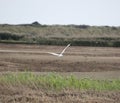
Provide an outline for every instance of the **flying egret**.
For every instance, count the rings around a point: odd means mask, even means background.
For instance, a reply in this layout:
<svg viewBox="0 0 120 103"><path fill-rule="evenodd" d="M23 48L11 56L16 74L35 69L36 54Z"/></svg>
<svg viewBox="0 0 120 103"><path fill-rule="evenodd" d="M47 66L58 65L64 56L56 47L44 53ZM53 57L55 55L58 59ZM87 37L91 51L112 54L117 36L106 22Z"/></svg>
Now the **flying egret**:
<svg viewBox="0 0 120 103"><path fill-rule="evenodd" d="M62 52L58 54L59 53L48 52L46 52L55 56L62 57L64 52L65 52L65 51L70 45L69 43L63 50Z"/></svg>

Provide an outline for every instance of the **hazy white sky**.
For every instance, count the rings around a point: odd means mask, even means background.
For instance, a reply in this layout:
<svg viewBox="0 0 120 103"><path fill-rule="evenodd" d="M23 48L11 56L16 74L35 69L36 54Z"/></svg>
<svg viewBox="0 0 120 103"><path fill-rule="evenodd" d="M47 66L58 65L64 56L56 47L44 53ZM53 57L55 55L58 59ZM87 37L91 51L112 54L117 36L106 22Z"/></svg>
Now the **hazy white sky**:
<svg viewBox="0 0 120 103"><path fill-rule="evenodd" d="M103 25L116 26L120 26L120 0L0 0L0 24L6 23L10 24L14 24L31 23L35 21L37 21L42 24L75 24L82 25L80 24L93 25Z"/></svg>

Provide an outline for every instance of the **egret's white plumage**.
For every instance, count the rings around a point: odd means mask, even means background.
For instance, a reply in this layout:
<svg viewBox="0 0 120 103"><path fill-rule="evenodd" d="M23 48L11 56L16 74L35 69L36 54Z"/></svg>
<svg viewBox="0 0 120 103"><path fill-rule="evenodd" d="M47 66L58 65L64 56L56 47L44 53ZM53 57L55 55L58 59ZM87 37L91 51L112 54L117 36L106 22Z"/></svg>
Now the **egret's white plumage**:
<svg viewBox="0 0 120 103"><path fill-rule="evenodd" d="M63 50L60 54L51 52L46 52L55 56L62 57L64 52L65 52L65 51L70 45L69 43Z"/></svg>

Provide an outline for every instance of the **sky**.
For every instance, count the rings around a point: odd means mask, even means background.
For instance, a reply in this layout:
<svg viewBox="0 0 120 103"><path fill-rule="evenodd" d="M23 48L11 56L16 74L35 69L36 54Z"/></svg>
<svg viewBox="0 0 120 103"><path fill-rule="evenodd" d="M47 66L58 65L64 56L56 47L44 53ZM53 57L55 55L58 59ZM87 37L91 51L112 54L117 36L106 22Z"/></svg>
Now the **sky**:
<svg viewBox="0 0 120 103"><path fill-rule="evenodd" d="M120 0L0 0L0 24L27 24L37 21L41 24L48 24L50 25L55 24L66 25L70 24L81 25L87 25L106 26L120 26Z"/></svg>

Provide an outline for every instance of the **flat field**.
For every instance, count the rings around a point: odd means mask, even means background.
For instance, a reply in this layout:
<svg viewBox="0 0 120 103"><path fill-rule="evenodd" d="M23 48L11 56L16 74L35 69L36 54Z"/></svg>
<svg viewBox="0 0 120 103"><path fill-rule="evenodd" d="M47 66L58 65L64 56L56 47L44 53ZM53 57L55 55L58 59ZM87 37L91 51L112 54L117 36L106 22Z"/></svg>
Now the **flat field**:
<svg viewBox="0 0 120 103"><path fill-rule="evenodd" d="M71 74L75 75L78 78L90 78L100 80L104 80L120 79L120 48L104 47L89 47L73 46L71 45L66 51L63 57L59 58L55 56L49 54L46 52L54 52L58 53L62 51L63 50L65 46L55 46L37 45L33 45L13 44L0 44L0 76L12 72L13 74L19 72L29 71L34 72L39 75L46 74L50 72L56 72L60 74L60 75L67 76ZM34 87L29 87L19 84L21 85L12 85L8 83L7 84L7 85L0 83L0 102L3 103L57 103L79 103L77 102L84 103L119 103L120 101L119 96L120 98L120 90L105 91L85 90L77 90L70 88L60 91L56 91L52 90L52 91L42 89Z"/></svg>
<svg viewBox="0 0 120 103"><path fill-rule="evenodd" d="M64 48L64 46L51 46L35 45L31 45L5 44L0 44L0 71L25 71L27 70L37 72L61 72L91 72L114 71L119 71L120 69L120 48L98 47L89 47L71 46L69 47L64 54L64 56L60 58L57 57L49 54L46 52L53 52L57 53L61 52Z"/></svg>

